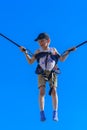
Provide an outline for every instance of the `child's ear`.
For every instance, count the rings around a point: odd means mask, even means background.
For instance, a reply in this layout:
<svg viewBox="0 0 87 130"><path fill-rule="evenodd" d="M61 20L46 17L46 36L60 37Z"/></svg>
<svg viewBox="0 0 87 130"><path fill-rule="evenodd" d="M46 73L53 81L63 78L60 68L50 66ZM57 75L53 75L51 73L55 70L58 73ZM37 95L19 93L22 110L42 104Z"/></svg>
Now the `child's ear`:
<svg viewBox="0 0 87 130"><path fill-rule="evenodd" d="M46 40L49 42L47 43L50 43L50 39Z"/></svg>

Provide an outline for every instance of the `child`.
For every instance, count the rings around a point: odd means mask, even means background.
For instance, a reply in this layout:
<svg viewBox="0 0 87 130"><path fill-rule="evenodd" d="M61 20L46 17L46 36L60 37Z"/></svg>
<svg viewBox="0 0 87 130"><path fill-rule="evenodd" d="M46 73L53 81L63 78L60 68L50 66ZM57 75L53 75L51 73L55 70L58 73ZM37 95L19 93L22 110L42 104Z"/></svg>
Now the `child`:
<svg viewBox="0 0 87 130"><path fill-rule="evenodd" d="M38 64L37 69L36 67L36 72L38 75L38 80L39 96L40 112L40 117L41 121L45 121L46 119L44 109L44 101L45 91L45 87L46 81L48 81L51 88L50 95L52 96L53 110L53 119L54 121L58 121L58 97L56 89L57 87L57 74L59 70L56 65L59 58L60 61L64 61L68 55L69 54L69 50L75 51L74 50L77 48L73 47L67 50L64 54L64 55L61 56L58 51L54 48L49 47L50 43L50 38L48 34L44 33L40 33L36 39L34 40L37 41L39 43L40 49L38 49L32 57L32 58L29 56L25 48L21 46L20 49L25 55L30 65L31 64L36 60L37 60Z"/></svg>

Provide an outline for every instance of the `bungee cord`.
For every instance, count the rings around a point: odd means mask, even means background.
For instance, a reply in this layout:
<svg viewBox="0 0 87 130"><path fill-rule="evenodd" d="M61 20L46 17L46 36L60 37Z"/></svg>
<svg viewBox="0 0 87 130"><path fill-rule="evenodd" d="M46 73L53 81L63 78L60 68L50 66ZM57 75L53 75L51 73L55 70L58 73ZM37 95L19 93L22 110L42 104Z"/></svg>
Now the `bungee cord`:
<svg viewBox="0 0 87 130"><path fill-rule="evenodd" d="M20 48L22 46L20 45L16 42L12 40L6 36L1 33L0 32L0 36L1 36L15 45ZM87 43L87 41L85 41L75 46L75 48L78 48L82 46ZM27 51L30 56L33 56L34 55L29 49L25 48L24 47L24 51ZM67 52L66 51L70 52L69 53L73 51L73 49L68 49L70 50L65 50L61 55L63 55Z"/></svg>
<svg viewBox="0 0 87 130"><path fill-rule="evenodd" d="M6 36L1 33L0 32L0 36L1 36L15 45L20 48L22 46L20 45L16 42L12 40ZM33 54L29 49L25 48L24 47L24 51L27 51L30 56L33 56Z"/></svg>

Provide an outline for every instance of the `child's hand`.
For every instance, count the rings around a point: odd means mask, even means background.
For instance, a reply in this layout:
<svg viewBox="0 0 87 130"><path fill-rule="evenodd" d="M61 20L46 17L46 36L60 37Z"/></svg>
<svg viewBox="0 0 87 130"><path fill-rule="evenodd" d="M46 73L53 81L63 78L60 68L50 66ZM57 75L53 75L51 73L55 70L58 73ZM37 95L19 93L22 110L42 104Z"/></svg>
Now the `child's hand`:
<svg viewBox="0 0 87 130"><path fill-rule="evenodd" d="M76 49L76 47L71 47L73 48L69 48L67 51L71 52L69 51L75 51Z"/></svg>
<svg viewBox="0 0 87 130"><path fill-rule="evenodd" d="M27 51L25 50L27 49L22 46L20 48L20 50L23 52Z"/></svg>

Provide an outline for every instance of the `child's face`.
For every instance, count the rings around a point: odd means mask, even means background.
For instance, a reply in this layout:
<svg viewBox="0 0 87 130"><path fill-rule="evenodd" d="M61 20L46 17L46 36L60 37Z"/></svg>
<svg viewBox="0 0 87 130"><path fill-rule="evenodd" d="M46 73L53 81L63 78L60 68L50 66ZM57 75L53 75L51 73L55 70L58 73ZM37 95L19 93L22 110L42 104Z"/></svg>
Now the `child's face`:
<svg viewBox="0 0 87 130"><path fill-rule="evenodd" d="M49 45L50 41L50 39L46 40L48 39L40 39L42 40L38 40L39 45L44 49L47 49Z"/></svg>

